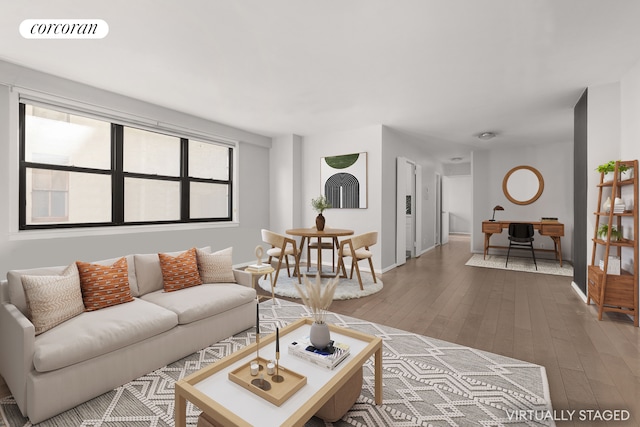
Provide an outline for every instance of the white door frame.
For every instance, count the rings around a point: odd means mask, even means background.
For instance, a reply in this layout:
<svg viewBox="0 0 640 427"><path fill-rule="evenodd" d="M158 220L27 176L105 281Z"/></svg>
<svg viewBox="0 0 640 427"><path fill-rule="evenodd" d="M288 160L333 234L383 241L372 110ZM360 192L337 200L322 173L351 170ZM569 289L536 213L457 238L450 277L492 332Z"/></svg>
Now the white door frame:
<svg viewBox="0 0 640 427"><path fill-rule="evenodd" d="M408 238L413 240L414 253L418 257L422 251L422 168L414 162L404 157L397 157L396 182L396 194L397 198L396 205L396 266L404 265L406 261L406 243ZM414 189L413 191L415 203L415 208L412 213L414 225L414 236L406 236L406 171L407 167L411 167L415 169L413 183Z"/></svg>

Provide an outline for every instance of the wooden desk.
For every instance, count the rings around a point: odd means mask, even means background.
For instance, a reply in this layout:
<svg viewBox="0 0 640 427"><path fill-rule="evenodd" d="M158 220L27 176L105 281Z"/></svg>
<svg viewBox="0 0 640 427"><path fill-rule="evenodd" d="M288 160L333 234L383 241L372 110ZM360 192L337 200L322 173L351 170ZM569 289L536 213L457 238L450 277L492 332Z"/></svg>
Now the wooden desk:
<svg viewBox="0 0 640 427"><path fill-rule="evenodd" d="M322 257L321 238L331 238L334 243L334 247L338 248L338 237L353 235L355 231L347 229L326 228L323 230L318 230L315 228L298 228L296 229L292 229L286 230L286 234L296 236L300 236L302 237L298 254L298 260L295 261L299 264L299 259L303 251L305 242L309 239L313 238L317 238L318 242L317 271L320 272L323 277L332 277L337 274L327 275L329 274L322 274Z"/></svg>
<svg viewBox="0 0 640 427"><path fill-rule="evenodd" d="M564 236L564 224L557 221L487 221L482 221L482 231L485 235L484 244L484 255L485 259L489 248L502 248L507 249L507 246L494 246L490 245L490 239L492 235L501 233L503 229L508 229L510 223L524 222L533 224L534 229L538 231L540 235L550 237L554 243L554 249L540 249L536 248L535 251L555 252L556 260L559 260L560 266L562 266L561 237Z"/></svg>

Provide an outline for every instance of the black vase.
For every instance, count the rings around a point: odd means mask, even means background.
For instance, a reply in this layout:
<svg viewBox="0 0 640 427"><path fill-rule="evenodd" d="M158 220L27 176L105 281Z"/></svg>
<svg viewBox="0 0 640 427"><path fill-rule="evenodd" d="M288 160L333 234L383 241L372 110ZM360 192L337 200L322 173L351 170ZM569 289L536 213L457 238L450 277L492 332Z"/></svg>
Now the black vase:
<svg viewBox="0 0 640 427"><path fill-rule="evenodd" d="M324 230L325 224L325 217L320 212L316 218L316 229L320 231Z"/></svg>

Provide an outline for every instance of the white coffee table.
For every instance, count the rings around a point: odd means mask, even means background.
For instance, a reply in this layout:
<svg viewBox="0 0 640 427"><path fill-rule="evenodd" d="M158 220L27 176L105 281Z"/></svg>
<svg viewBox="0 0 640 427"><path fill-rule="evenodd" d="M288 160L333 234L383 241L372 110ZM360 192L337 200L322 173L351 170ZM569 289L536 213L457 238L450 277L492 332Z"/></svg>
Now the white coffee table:
<svg viewBox="0 0 640 427"><path fill-rule="evenodd" d="M248 362L256 357L256 344L254 343L176 382L175 389L175 427L186 427L186 401L191 402L219 424L227 426L235 425L240 426L302 426L332 397L371 356L375 355L374 363L375 375L375 404L382 404L382 339L350 329L330 325L332 340L349 344L351 348L351 355L333 370L322 367L288 354L288 343L309 334L312 319L302 318L280 329L280 365L307 377L307 383L280 406L275 405L228 379L229 372ZM275 333L260 340L260 357L266 359L275 359ZM265 372L265 380L269 378Z"/></svg>

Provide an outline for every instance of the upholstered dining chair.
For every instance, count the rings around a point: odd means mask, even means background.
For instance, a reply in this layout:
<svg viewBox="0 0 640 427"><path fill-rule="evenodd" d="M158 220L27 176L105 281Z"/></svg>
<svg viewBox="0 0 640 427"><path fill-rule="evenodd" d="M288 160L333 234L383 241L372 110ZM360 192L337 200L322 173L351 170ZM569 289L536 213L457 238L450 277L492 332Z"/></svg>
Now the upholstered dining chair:
<svg viewBox="0 0 640 427"><path fill-rule="evenodd" d="M332 272L335 272L335 249L337 249L337 239L331 238L330 241L321 238L319 244L317 238L309 238L307 246L307 272L309 271L311 262L311 250L313 249L318 250L319 245L321 250L331 250L332 254ZM317 229L314 225L313 230Z"/></svg>
<svg viewBox="0 0 640 427"><path fill-rule="evenodd" d="M537 272L537 264L533 244L534 228L531 223L509 223L508 233L509 245L505 267L507 267L509 259L510 252L512 248L521 249L530 249L536 270Z"/></svg>
<svg viewBox="0 0 640 427"><path fill-rule="evenodd" d="M293 256L294 260L294 274L298 276L298 281L301 285L301 280L298 260L299 262L297 243L295 240L280 234L265 229L261 229L262 241L272 246L266 252L269 257L268 260L269 265L274 257L278 259L273 286L276 286L277 281L282 262L284 260L287 267L287 273L290 278L291 276L289 260L289 256Z"/></svg>
<svg viewBox="0 0 640 427"><path fill-rule="evenodd" d="M344 261L344 257L352 257L351 264L350 279L353 279L353 272L355 267L361 290L364 290L358 263L361 260L368 259L369 264L374 283L378 283L377 282L372 260L372 253L369 248L376 244L378 233L374 231L362 234L345 239L340 242L338 257L338 273L342 267L343 277L346 277L346 269Z"/></svg>

